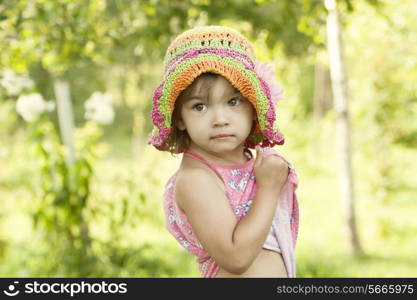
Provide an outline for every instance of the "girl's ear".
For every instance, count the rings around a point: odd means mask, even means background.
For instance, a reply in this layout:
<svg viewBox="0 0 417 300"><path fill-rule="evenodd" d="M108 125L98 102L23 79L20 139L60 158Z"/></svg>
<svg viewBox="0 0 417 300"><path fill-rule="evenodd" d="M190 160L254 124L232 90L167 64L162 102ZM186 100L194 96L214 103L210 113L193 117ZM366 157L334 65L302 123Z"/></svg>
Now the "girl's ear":
<svg viewBox="0 0 417 300"><path fill-rule="evenodd" d="M182 131L186 129L185 125L182 119L183 118L180 118L177 123L177 128Z"/></svg>

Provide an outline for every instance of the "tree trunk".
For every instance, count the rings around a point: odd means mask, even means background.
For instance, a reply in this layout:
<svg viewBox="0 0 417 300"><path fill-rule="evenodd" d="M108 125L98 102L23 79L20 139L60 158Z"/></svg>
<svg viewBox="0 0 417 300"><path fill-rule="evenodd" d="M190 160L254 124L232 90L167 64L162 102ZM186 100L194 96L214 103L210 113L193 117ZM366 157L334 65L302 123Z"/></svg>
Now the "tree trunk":
<svg viewBox="0 0 417 300"><path fill-rule="evenodd" d="M72 109L72 105L70 97L70 88L68 82L60 80L54 80L54 87L56 98L60 131L61 136L64 144L66 148L66 159L67 167L69 168L73 165L74 161L74 148L73 133L74 121Z"/></svg>
<svg viewBox="0 0 417 300"><path fill-rule="evenodd" d="M343 48L337 9L335 0L325 0L325 6L328 11L327 24L327 34L328 50L330 62L330 69L333 93L337 115L336 131L341 175L340 182L343 212L346 219L346 231L348 234L350 251L356 255L363 255L364 253L360 243L356 225L356 217L354 207L354 190L351 161L350 129L348 107L348 90L343 58Z"/></svg>
<svg viewBox="0 0 417 300"><path fill-rule="evenodd" d="M332 107L331 98L332 98L330 86L331 86L328 69L323 65L317 62L314 67L314 82L313 115L315 120L318 121L323 118L324 114Z"/></svg>

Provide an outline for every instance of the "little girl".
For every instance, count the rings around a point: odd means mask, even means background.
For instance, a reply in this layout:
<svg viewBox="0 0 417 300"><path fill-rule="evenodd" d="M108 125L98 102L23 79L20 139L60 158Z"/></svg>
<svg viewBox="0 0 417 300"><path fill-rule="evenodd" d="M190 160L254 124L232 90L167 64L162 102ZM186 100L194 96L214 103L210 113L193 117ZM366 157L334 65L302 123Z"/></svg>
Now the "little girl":
<svg viewBox="0 0 417 300"><path fill-rule="evenodd" d="M281 87L275 82L271 68L255 59L253 48L245 37L234 29L222 26L203 26L189 30L176 37L167 50L164 61L165 71L163 81L154 91L152 117L154 128L148 142L159 150L174 153L183 153L181 164L177 172L170 178L165 186L164 201L167 228L180 244L196 257L202 277L296 277L295 248L298 231L298 204L295 191L298 185L295 169L271 147L284 144L284 136L274 128L275 116L275 102L281 98ZM256 149L256 158L252 154L250 148Z"/></svg>

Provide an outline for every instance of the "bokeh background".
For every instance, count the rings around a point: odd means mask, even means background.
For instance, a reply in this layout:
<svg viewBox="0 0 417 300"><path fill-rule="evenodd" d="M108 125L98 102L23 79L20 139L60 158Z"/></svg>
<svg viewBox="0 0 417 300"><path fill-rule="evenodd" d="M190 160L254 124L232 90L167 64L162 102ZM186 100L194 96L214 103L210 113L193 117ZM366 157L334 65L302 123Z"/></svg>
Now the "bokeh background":
<svg viewBox="0 0 417 300"><path fill-rule="evenodd" d="M180 1L174 0L2 0L0 7L0 277L72 277L199 277L197 264L166 230L162 206L164 184L178 167L181 157L160 152L145 143L151 127L152 92L161 79L163 54L171 39L184 30L198 25L217 24L230 26L242 32L253 42L259 60L272 63L278 81L283 85L285 98L278 105L277 117L279 126L286 138L286 144L274 147L293 164L299 176L298 199L300 207L300 227L296 251L298 277L417 277L417 271L417 54L417 1L339 0L336 7L340 25L339 37L343 46L341 60L345 68L345 87L349 112L349 148L343 150L338 145L341 135L337 122L342 120L336 106L326 29L330 26L325 2L316 0L271 1L265 0L233 0L229 1L197 0ZM347 197L341 182L352 182L352 196ZM346 172L346 166L351 166L351 174ZM358 239L352 243L352 232ZM349 211L353 222L348 222Z"/></svg>

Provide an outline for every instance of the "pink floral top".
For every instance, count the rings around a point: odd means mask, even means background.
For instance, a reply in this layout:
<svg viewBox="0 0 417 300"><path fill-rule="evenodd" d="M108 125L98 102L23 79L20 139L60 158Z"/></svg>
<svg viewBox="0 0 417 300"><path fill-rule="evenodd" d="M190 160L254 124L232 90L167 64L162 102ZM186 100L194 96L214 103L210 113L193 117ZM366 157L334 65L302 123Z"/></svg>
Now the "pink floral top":
<svg viewBox="0 0 417 300"><path fill-rule="evenodd" d="M295 191L298 185L298 180L295 169L289 163L289 173L288 178L281 190L280 198L271 227L263 248L279 252L283 258L288 275L288 277L296 277L295 248L298 233L299 215L297 197ZM245 152L250 159L245 164L233 165L226 165L209 162L199 155L189 151L183 153L199 160L208 165L221 179L225 185L226 195L229 200L231 208L239 221L246 215L252 204L256 193L256 186L255 177L253 171L255 161L250 151ZM215 277L220 267L210 256L204 249L198 240L184 212L176 205L175 196L175 184L178 170L168 181L165 186L164 201L164 209L166 216L166 226L169 231L184 248L196 257L202 277ZM276 155L288 162L285 158L280 155L272 148L266 147L263 152L263 157L271 155Z"/></svg>

